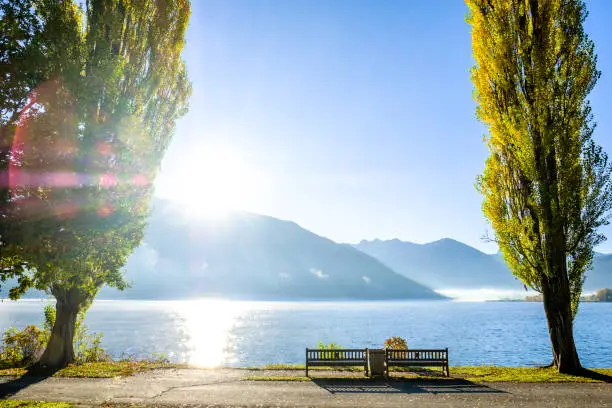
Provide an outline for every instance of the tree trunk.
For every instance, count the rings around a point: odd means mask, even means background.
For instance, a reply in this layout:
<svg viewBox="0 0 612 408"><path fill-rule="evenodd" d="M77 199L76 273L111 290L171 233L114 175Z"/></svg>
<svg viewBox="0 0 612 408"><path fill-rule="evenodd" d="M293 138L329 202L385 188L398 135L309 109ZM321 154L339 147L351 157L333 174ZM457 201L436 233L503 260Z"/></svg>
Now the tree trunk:
<svg viewBox="0 0 612 408"><path fill-rule="evenodd" d="M577 373L582 370L581 364L576 349L573 334L573 317L571 309L571 303L568 283L564 285L562 279L554 279L555 283L553 285L552 279L545 279L542 292L545 312L548 324L553 356L553 365L557 367L558 371L566 374Z"/></svg>
<svg viewBox="0 0 612 408"><path fill-rule="evenodd" d="M75 325L81 303L77 301L77 296L69 292L64 296L56 296L56 318L48 344L37 365L53 368L62 368L74 362L74 349L73 345L75 330Z"/></svg>

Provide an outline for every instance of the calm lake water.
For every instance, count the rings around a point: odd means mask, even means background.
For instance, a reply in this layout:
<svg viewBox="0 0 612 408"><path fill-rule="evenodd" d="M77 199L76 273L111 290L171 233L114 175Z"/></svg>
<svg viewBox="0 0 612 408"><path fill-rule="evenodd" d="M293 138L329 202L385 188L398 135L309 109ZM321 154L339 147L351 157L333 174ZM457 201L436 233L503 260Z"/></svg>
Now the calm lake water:
<svg viewBox="0 0 612 408"><path fill-rule="evenodd" d="M90 331L104 333L103 345L113 357L149 358L153 353L163 353L173 361L208 366L253 366L271 363L303 363L305 347L316 347L318 342L335 342L345 347L380 347L386 338L397 335L405 337L412 348L449 348L451 365L471 365L490 364L516 366L548 363L550 359L549 341L542 305L538 303L500 302L413 301L397 302L250 302L202 300L198 301L96 301L87 314L86 322ZM576 342L583 365L591 367L612 367L612 303L582 304L575 325ZM28 324L40 324L44 301L27 301L11 302L6 300L0 304L0 332L13 325L21 328Z"/></svg>

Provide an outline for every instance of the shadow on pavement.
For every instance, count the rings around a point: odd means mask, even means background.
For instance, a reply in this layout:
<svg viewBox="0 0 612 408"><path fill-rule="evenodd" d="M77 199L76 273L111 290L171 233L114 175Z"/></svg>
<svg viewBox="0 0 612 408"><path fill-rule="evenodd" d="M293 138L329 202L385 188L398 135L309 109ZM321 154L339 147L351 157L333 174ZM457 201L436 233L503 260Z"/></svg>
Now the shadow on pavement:
<svg viewBox="0 0 612 408"><path fill-rule="evenodd" d="M45 370L33 368L19 378L15 378L5 382L0 382L0 399L2 399L13 396L20 391L32 385L39 383L52 376L56 370L43 369Z"/></svg>
<svg viewBox="0 0 612 408"><path fill-rule="evenodd" d="M504 393L506 392L487 386L460 379L438 380L387 380L381 379L377 380L371 379L336 379L314 378L311 381L332 394L359 393L412 394L476 394L499 393Z"/></svg>

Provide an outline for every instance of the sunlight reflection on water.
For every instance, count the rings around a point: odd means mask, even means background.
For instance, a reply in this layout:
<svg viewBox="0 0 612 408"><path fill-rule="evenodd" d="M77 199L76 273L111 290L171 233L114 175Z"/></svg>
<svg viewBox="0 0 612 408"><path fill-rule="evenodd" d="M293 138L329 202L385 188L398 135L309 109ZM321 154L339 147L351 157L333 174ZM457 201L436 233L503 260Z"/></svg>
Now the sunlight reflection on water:
<svg viewBox="0 0 612 408"><path fill-rule="evenodd" d="M102 345L113 358L145 359L162 353L172 362L183 362L203 366L257 366L274 363L303 364L305 347L316 347L319 341L326 343L335 342L347 348L380 347L387 337L399 335L407 339L409 346L427 348L449 347L451 365L478 365L482 364L513 365L545 364L551 355L545 316L541 304L520 302L395 301L381 302L255 302L206 299L189 301L137 301L133 300L95 301L87 314L85 322L91 333L103 333ZM590 367L608 367L612 365L612 303L586 303L581 306L575 322L575 337L583 365ZM38 301L0 302L0 334L12 325L21 329L28 324L41 324L44 302Z"/></svg>
<svg viewBox="0 0 612 408"><path fill-rule="evenodd" d="M189 337L187 346L191 351L187 358L187 362L194 365L208 367L217 366L232 360L227 347L231 344L230 335L231 330L235 328L239 320L238 318L249 310L248 306L244 303L221 300L200 300L186 302L178 306L177 311L184 316L183 326Z"/></svg>

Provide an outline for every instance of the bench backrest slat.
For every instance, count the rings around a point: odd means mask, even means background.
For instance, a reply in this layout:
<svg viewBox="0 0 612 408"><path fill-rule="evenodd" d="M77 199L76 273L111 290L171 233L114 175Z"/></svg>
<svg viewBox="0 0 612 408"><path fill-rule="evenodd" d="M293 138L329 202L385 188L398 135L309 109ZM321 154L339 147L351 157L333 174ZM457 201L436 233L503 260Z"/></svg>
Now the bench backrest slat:
<svg viewBox="0 0 612 408"><path fill-rule="evenodd" d="M386 353L386 360L422 361L430 360L443 361L448 360L448 351L445 349L419 349L399 350L395 350L387 349L385 355Z"/></svg>
<svg viewBox="0 0 612 408"><path fill-rule="evenodd" d="M307 361L328 360L337 360L360 361L364 361L366 358L366 349L306 349Z"/></svg>

